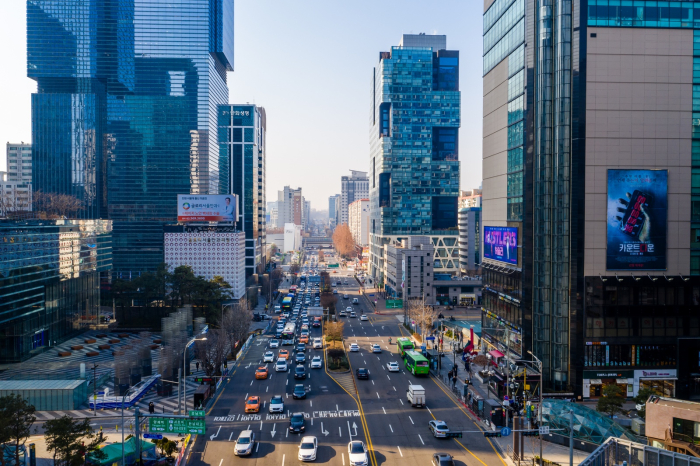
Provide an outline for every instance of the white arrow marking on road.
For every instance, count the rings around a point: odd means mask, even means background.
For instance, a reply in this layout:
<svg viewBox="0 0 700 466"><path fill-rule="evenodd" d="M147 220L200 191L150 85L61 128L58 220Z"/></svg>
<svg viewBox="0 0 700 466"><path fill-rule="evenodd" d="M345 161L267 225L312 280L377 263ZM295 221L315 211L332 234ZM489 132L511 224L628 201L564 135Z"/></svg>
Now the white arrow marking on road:
<svg viewBox="0 0 700 466"><path fill-rule="evenodd" d="M402 452L399 446L397 446L399 452L401 456L402 458L403 456Z"/></svg>
<svg viewBox="0 0 700 466"><path fill-rule="evenodd" d="M409 418L412 424L415 425L414 421L412 419L410 415Z"/></svg>
<svg viewBox="0 0 700 466"><path fill-rule="evenodd" d="M391 431L393 434L393 429L391 425L389 425Z"/></svg>
<svg viewBox="0 0 700 466"><path fill-rule="evenodd" d="M232 431L229 438L229 441L231 441L233 433Z"/></svg>
<svg viewBox="0 0 700 466"><path fill-rule="evenodd" d="M321 424L321 430L323 435L324 433L324 437L325 436L329 435L329 432L324 430L323 423L322 421Z"/></svg>
<svg viewBox="0 0 700 466"><path fill-rule="evenodd" d="M219 429L218 429L216 434L212 434L210 437L210 439L212 442L214 438L218 437L219 431L220 433L221 426L219 426Z"/></svg>
<svg viewBox="0 0 700 466"><path fill-rule="evenodd" d="M352 427L355 431L354 437L355 436L359 435L357 433L357 426L355 422L354 421ZM349 424L349 421L348 422Z"/></svg>
<svg viewBox="0 0 700 466"><path fill-rule="evenodd" d="M424 446L425 444L420 434L418 434L419 438L421 441Z"/></svg>
<svg viewBox="0 0 700 466"><path fill-rule="evenodd" d="M271 433L273 439L276 433L276 424L277 423L273 424L273 431L272 429Z"/></svg>

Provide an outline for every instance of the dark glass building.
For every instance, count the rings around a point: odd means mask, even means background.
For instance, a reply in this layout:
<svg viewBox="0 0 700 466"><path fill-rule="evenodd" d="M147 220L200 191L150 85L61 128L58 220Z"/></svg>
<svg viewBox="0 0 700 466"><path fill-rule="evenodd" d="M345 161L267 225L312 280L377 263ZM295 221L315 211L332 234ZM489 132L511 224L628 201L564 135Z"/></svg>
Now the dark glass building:
<svg viewBox="0 0 700 466"><path fill-rule="evenodd" d="M12 221L0 220L0 361L5 363L22 361L83 331L88 327L99 322L100 290L100 273L110 271L112 266L112 223L107 220L44 220Z"/></svg>
<svg viewBox="0 0 700 466"><path fill-rule="evenodd" d="M218 122L219 152L222 156L221 181L221 185L225 192L239 195L239 228L244 231L246 240L246 276L264 273L265 265L266 237L265 166L266 115L264 108L251 105L219 105Z"/></svg>
<svg viewBox="0 0 700 466"><path fill-rule="evenodd" d="M493 241L493 236L483 234L486 228L507 229L518 240L508 248L493 242L483 247L483 339L490 349L510 354L510 359L530 359L529 351L542 360L545 389L572 393L583 398L597 398L606 384L616 384L630 397L646 386L666 396L700 396L700 364L696 358L680 357L700 345L700 182L700 25L700 3L598 0L485 0L483 21L484 125L483 154L483 204L482 239ZM514 249L507 258L492 251Z"/></svg>
<svg viewBox="0 0 700 466"><path fill-rule="evenodd" d="M27 75L37 82L37 91L32 97L33 183L37 191L74 195L83 201L82 218L109 218L114 220L114 271L122 276L154 269L163 259L163 223L176 221L176 194L223 194L219 167L221 162L217 140L217 106L228 102L226 72L233 70L233 0L189 0L185 2L165 2L154 0L28 0L27 5Z"/></svg>
<svg viewBox="0 0 700 466"><path fill-rule="evenodd" d="M447 50L445 35L405 34L399 46L392 47L390 52L380 52L378 65L374 69L372 80L370 127L369 195L370 201L370 276L382 283L385 258L384 246L415 235L428 236L434 247L434 271L454 274L459 272L458 222L457 215L460 176L458 135L460 124L459 51Z"/></svg>

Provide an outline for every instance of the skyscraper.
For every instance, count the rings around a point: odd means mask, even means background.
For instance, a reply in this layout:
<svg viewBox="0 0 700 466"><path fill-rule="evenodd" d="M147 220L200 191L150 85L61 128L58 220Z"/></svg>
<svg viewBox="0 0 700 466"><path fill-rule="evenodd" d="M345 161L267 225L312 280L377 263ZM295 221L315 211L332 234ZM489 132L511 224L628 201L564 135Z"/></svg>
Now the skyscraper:
<svg viewBox="0 0 700 466"><path fill-rule="evenodd" d="M36 0L27 2L27 75L37 82L37 91L32 97L33 182L35 191L69 194L81 200L84 206L80 216L87 218L107 217L114 220L114 268L117 273L129 274L154 269L163 259L163 225L176 219L176 194L215 194L223 192L219 167L227 161L220 156L217 138L217 106L228 102L226 71L233 71L233 0L193 0L171 3L154 0Z"/></svg>
<svg viewBox="0 0 700 466"><path fill-rule="evenodd" d="M337 221L337 216L338 210L336 206L341 195L337 194L329 197L329 227L332 229L336 227Z"/></svg>
<svg viewBox="0 0 700 466"><path fill-rule="evenodd" d="M246 254L246 276L264 272L265 262L266 235L265 166L266 114L264 108L251 105L220 105L218 115L218 124L219 150L223 158L227 160L226 167L220 167L221 185L225 192L239 195L239 226L245 232Z"/></svg>
<svg viewBox="0 0 700 466"><path fill-rule="evenodd" d="M351 176L341 176L340 212L340 224L348 224L348 206L355 201L368 198L369 194L369 183L367 175L367 172L351 170Z"/></svg>
<svg viewBox="0 0 700 466"><path fill-rule="evenodd" d="M528 350L542 361L544 388L573 392L577 397L598 398L605 384L619 384L625 396L634 396L644 387L671 396L700 396L697 356L700 345L700 248L696 248L700 223L700 122L699 90L692 84L700 81L700 22L693 20L694 3L665 4L645 0L621 6L601 0L485 0L484 7L483 91L484 97L482 264L485 287L482 320L482 341L513 359L529 358Z"/></svg>
<svg viewBox="0 0 700 466"><path fill-rule="evenodd" d="M381 52L372 77L372 112L370 116L370 169L369 173L370 209L370 275L381 282L384 268L384 245L415 235L428 236L434 246L434 272L458 273L459 269L457 214L457 202L459 191L458 133L460 124L459 51L447 50L445 35L403 35L401 43L389 52Z"/></svg>

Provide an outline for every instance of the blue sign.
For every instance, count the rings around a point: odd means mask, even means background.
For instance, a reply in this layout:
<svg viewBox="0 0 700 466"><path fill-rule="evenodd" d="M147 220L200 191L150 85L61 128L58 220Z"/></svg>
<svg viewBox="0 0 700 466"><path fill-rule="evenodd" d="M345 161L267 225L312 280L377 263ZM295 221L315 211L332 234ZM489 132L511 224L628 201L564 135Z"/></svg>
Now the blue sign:
<svg viewBox="0 0 700 466"><path fill-rule="evenodd" d="M159 440L163 438L163 435L161 434L144 433L143 436L143 438L148 439L155 439Z"/></svg>
<svg viewBox="0 0 700 466"><path fill-rule="evenodd" d="M503 427L501 430L501 435L502 437L506 437L510 435L511 433L511 428L507 427Z"/></svg>
<svg viewBox="0 0 700 466"><path fill-rule="evenodd" d="M517 248L518 240L518 228L514 227L500 227L484 226L484 257L509 264L518 265L518 259Z"/></svg>
<svg viewBox="0 0 700 466"><path fill-rule="evenodd" d="M429 341L431 341L435 340L435 337L431 336L424 338Z"/></svg>
<svg viewBox="0 0 700 466"><path fill-rule="evenodd" d="M369 294L369 296L374 296L374 294Z"/></svg>
<svg viewBox="0 0 700 466"><path fill-rule="evenodd" d="M421 350L424 351L426 350L426 346L425 345L421 345Z"/></svg>

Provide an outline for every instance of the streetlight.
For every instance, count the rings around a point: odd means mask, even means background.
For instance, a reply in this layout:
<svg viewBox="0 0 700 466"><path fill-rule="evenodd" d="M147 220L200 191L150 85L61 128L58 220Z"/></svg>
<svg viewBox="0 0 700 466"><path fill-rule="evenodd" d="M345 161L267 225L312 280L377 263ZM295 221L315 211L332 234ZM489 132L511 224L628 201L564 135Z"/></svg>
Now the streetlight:
<svg viewBox="0 0 700 466"><path fill-rule="evenodd" d="M542 426L542 394L543 372L543 366L542 361L529 350L526 352L533 357L537 363L540 376L539 387L539 395L538 418L538 429ZM540 435L540 464L543 464L542 456L543 452L542 435Z"/></svg>
<svg viewBox="0 0 700 466"><path fill-rule="evenodd" d="M122 398L121 409L121 417L122 439L122 466L125 466L125 462L124 433L124 407L125 399L128 394L134 387L129 387L125 393ZM138 442L138 439L135 440Z"/></svg>
<svg viewBox="0 0 700 466"><path fill-rule="evenodd" d="M186 386L185 382L186 378L186 363L187 349L190 345L196 341L203 341L207 340L207 337L199 338L193 337L185 346L183 353L183 370L181 382L182 382L182 412L186 411ZM180 405L180 400L178 400L178 404Z"/></svg>

